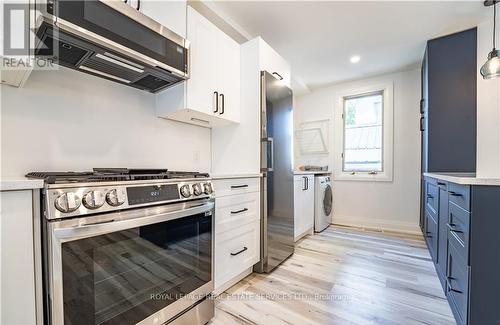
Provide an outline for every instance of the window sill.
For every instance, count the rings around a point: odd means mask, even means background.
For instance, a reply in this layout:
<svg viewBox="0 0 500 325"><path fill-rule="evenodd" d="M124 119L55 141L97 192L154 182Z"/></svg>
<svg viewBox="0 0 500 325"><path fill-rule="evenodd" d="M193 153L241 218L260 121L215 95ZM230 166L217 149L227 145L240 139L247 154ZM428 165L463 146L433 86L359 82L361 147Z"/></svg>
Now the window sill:
<svg viewBox="0 0 500 325"><path fill-rule="evenodd" d="M358 173L352 174L349 172L335 172L334 176L334 180L341 181L355 181L378 182L392 182L393 180L393 176L386 173L368 174L370 173Z"/></svg>

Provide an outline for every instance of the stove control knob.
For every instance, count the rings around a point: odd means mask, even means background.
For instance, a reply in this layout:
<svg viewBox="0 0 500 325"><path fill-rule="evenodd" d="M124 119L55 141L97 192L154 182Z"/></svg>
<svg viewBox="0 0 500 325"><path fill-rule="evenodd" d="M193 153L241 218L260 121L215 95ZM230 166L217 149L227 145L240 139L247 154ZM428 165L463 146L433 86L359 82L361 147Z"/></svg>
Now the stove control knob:
<svg viewBox="0 0 500 325"><path fill-rule="evenodd" d="M109 205L116 207L121 205L125 202L126 198L124 189L118 188L120 189L113 189L106 194L106 200Z"/></svg>
<svg viewBox="0 0 500 325"><path fill-rule="evenodd" d="M214 192L213 191L212 184L210 183L206 183L203 185L204 191L204 193L208 195L209 195Z"/></svg>
<svg viewBox="0 0 500 325"><path fill-rule="evenodd" d="M202 194L203 193L201 184L199 183L197 183L192 185L193 189L193 192L195 196L198 196Z"/></svg>
<svg viewBox="0 0 500 325"><path fill-rule="evenodd" d="M105 202L105 196L104 192L100 191L88 191L83 197L83 203L86 208L91 209L96 209L101 207Z"/></svg>
<svg viewBox="0 0 500 325"><path fill-rule="evenodd" d="M191 195L191 193L189 185L184 185L182 186L181 186L180 190L182 197L187 198L189 198Z"/></svg>
<svg viewBox="0 0 500 325"><path fill-rule="evenodd" d="M55 199L55 206L58 211L65 213L69 213L75 211L79 208L81 204L81 200L79 196L75 193L71 192L66 192L68 193L64 193Z"/></svg>

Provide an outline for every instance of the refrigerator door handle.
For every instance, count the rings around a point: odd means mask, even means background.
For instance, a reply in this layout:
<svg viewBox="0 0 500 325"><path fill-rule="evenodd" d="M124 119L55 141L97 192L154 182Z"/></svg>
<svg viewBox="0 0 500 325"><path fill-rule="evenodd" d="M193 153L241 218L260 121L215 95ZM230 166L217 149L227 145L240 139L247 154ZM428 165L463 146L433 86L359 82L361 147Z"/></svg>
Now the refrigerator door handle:
<svg viewBox="0 0 500 325"><path fill-rule="evenodd" d="M269 137L267 138L263 138L262 141L263 143L270 144L270 155L271 165L266 168L265 167L265 171L273 171L274 167L274 142L273 138ZM269 150L266 150L266 154L268 151ZM266 158L267 160L267 157Z"/></svg>

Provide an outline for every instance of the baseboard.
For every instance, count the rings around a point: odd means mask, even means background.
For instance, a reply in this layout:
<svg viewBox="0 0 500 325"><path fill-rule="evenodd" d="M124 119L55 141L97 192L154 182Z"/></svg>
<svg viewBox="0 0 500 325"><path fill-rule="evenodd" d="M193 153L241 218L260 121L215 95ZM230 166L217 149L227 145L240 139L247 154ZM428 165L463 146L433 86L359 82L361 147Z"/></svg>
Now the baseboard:
<svg viewBox="0 0 500 325"><path fill-rule="evenodd" d="M307 235L310 235L314 233L313 229L314 229L313 227L308 229L307 230L295 237L294 236L294 241L296 242L302 238Z"/></svg>
<svg viewBox="0 0 500 325"><path fill-rule="evenodd" d="M253 271L253 266L249 268L244 270L244 271L237 275L233 278L220 285L216 288L214 290L212 294L215 296L217 296L240 281L241 280L252 273Z"/></svg>
<svg viewBox="0 0 500 325"><path fill-rule="evenodd" d="M332 224L336 224L346 226L377 229L377 230L381 230L397 232L420 235L422 233L418 223L420 222L418 220L414 223L398 221L387 219L372 219L356 217L337 215L332 216Z"/></svg>

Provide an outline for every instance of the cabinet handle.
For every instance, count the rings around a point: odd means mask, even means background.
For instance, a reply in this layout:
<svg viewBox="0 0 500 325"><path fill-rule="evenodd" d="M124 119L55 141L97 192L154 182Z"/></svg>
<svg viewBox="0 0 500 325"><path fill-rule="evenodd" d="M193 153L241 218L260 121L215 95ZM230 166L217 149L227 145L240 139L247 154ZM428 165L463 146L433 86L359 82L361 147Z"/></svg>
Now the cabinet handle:
<svg viewBox="0 0 500 325"><path fill-rule="evenodd" d="M276 76L279 80L283 80L284 78L277 72L272 72L272 74Z"/></svg>
<svg viewBox="0 0 500 325"><path fill-rule="evenodd" d="M240 254L247 250L248 248L244 246L243 249L242 249L239 251L235 253L230 253L231 256L235 256Z"/></svg>
<svg viewBox="0 0 500 325"><path fill-rule="evenodd" d="M432 199L435 197L431 194L427 194L427 198Z"/></svg>
<svg viewBox="0 0 500 325"><path fill-rule="evenodd" d="M220 115L224 114L225 110L225 98L224 94L221 93L220 95L221 99L221 108Z"/></svg>
<svg viewBox="0 0 500 325"><path fill-rule="evenodd" d="M140 10L140 0L137 0L137 5L136 9L139 10Z"/></svg>
<svg viewBox="0 0 500 325"><path fill-rule="evenodd" d="M245 208L240 210L234 211L229 212L232 214L237 214L242 213L248 211L248 208Z"/></svg>
<svg viewBox="0 0 500 325"><path fill-rule="evenodd" d="M248 187L248 185L246 184L244 185L233 185L232 184L231 189L235 189Z"/></svg>
<svg viewBox="0 0 500 325"><path fill-rule="evenodd" d="M437 182L437 185L440 186L445 186L446 184L447 183Z"/></svg>
<svg viewBox="0 0 500 325"><path fill-rule="evenodd" d="M456 228L456 224L452 224L448 223L446 224L448 228L451 232L460 233L465 233L461 230Z"/></svg>
<svg viewBox="0 0 500 325"><path fill-rule="evenodd" d="M219 96L218 92L216 91L214 91L215 102L213 113L217 113L218 112Z"/></svg>
<svg viewBox="0 0 500 325"><path fill-rule="evenodd" d="M425 131L424 124L424 118L423 115L420 119L420 130L421 132Z"/></svg>
<svg viewBox="0 0 500 325"><path fill-rule="evenodd" d="M457 293L461 293L459 294L463 293L462 291L455 289L452 287L450 280L454 279L453 278L448 276L446 280L447 284L447 287L448 291L456 292Z"/></svg>
<svg viewBox="0 0 500 325"><path fill-rule="evenodd" d="M307 190L307 184L306 186L307 182L307 177L303 177L305 176L302 177L304 181L302 190L304 191Z"/></svg>
<svg viewBox="0 0 500 325"><path fill-rule="evenodd" d="M424 99L421 99L420 102L420 113L423 114L424 114Z"/></svg>
<svg viewBox="0 0 500 325"><path fill-rule="evenodd" d="M464 196L462 194L451 191L450 192L449 191L450 195L458 197Z"/></svg>
<svg viewBox="0 0 500 325"><path fill-rule="evenodd" d="M309 180L307 176L306 178L306 190L310 189L309 188Z"/></svg>

